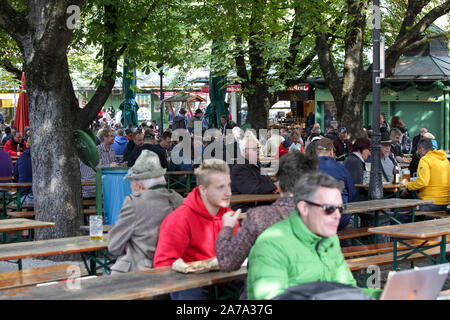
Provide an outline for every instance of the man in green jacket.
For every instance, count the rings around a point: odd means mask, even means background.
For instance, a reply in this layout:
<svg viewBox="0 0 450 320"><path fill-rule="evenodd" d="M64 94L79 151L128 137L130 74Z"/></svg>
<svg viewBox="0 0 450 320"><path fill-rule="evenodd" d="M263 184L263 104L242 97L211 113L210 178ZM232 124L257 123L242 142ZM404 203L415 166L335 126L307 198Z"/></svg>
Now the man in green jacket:
<svg viewBox="0 0 450 320"><path fill-rule="evenodd" d="M270 227L259 236L249 254L248 267L247 291L248 299L271 299L281 294L288 288L299 284L317 281L327 281L356 286L356 282L343 256L336 232L343 209L340 183L325 173L310 173L305 175L295 184L294 199L296 206L291 216ZM381 289L363 289L365 293L375 298L381 293Z"/></svg>

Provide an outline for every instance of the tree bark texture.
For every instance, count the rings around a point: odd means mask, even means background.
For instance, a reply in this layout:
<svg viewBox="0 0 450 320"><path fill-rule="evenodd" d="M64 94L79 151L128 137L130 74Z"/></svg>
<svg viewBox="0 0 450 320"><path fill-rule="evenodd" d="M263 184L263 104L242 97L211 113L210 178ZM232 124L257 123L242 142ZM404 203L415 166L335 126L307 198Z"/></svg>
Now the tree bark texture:
<svg viewBox="0 0 450 320"><path fill-rule="evenodd" d="M17 43L23 55L31 131L31 150L33 177L34 211L38 220L55 222L56 228L36 229L36 239L58 238L79 235L83 217L80 173L73 135L74 130L84 128L93 120L108 97L115 79L115 73L104 66L115 70L120 53L110 49L105 49L103 79L105 83L99 89L94 102L83 109L79 109L68 69L67 50L71 40L72 32L67 26L68 15L66 11L69 5L78 5L81 9L83 0L55 0L49 1L29 0L26 11L18 13L4 0L0 0L0 28L4 29Z"/></svg>

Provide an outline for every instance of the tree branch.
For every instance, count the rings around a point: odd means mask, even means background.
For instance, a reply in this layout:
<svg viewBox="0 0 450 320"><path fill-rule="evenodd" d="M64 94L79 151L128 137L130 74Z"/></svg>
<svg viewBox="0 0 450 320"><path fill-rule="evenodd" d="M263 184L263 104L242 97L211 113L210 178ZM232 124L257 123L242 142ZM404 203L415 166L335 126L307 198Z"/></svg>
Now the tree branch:
<svg viewBox="0 0 450 320"><path fill-rule="evenodd" d="M18 42L18 39L27 32L27 22L24 13L17 12L16 10L9 5L7 0L0 0L0 28L4 29L6 33L8 33L12 38Z"/></svg>
<svg viewBox="0 0 450 320"><path fill-rule="evenodd" d="M4 69L10 73L12 73L16 79L21 80L22 70L18 69L7 60L5 59L0 59L0 64Z"/></svg>

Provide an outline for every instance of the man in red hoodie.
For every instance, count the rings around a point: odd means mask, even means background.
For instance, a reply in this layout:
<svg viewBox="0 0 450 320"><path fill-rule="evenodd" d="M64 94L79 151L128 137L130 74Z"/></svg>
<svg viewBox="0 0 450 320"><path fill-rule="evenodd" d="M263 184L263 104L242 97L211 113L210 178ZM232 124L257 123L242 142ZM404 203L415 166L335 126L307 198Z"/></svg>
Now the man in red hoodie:
<svg viewBox="0 0 450 320"><path fill-rule="evenodd" d="M215 257L215 242L218 235L223 226L222 216L227 212L232 211L229 207L231 196L231 183L229 167L223 160L215 159L204 160L201 166L194 171L198 186L191 191L181 206L168 215L164 220L160 229L158 242L154 257L154 267L171 266L177 259L182 258L184 262L190 262L209 259ZM171 293L172 300L203 300L208 298L208 287L203 287ZM233 229L233 234L237 232L238 226ZM234 213L239 214L240 210Z"/></svg>

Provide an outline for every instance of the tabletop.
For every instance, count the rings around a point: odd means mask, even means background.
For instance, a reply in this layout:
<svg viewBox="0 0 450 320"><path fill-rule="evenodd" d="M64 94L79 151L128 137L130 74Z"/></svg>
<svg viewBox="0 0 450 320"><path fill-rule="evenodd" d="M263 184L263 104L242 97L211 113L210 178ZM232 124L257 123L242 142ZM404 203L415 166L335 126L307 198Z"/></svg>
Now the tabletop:
<svg viewBox="0 0 450 320"><path fill-rule="evenodd" d="M80 284L81 288L74 290L69 290L66 283L62 283L48 286L19 288L0 291L0 299L53 300L124 300L141 299L168 293L226 282L247 277L247 268L243 267L238 270L231 272L226 272L214 271L205 273L193 274L185 274L173 271L170 267L162 267L148 270L100 277L83 281Z"/></svg>
<svg viewBox="0 0 450 320"><path fill-rule="evenodd" d="M230 203L234 204L235 203L239 203L258 202L269 201L273 201L277 200L280 196L279 194L239 194L237 195L232 195L231 198Z"/></svg>
<svg viewBox="0 0 450 320"><path fill-rule="evenodd" d="M394 184L390 183L388 184L383 184L383 189L386 190L394 190L403 187L403 185L401 184ZM369 185L367 184L355 184L355 187L358 188L363 188L368 189L369 187Z"/></svg>
<svg viewBox="0 0 450 320"><path fill-rule="evenodd" d="M445 219L431 220L418 222L408 223L403 224L386 226L371 228L368 229L369 232L377 234L382 234L397 238L418 239L424 239L436 237L448 234L450 234L450 217Z"/></svg>
<svg viewBox="0 0 450 320"><path fill-rule="evenodd" d="M54 227L56 223L50 222L45 222L41 221L22 218L17 218L19 219L1 219L0 222L0 232L17 231L33 229L50 227ZM2 247L0 248L3 248L3 244Z"/></svg>
<svg viewBox="0 0 450 320"><path fill-rule="evenodd" d="M0 189L14 189L22 187L32 187L32 182L17 182L1 183L0 181ZM82 182L81 185L84 186L95 186L97 182L93 181L88 181L86 182Z"/></svg>
<svg viewBox="0 0 450 320"><path fill-rule="evenodd" d="M380 199L364 201L347 203L347 207L344 211L345 214L365 213L373 211L384 210L389 209L408 208L413 207L418 205L431 204L435 202L432 200L408 199L389 198L391 199Z"/></svg>
<svg viewBox="0 0 450 320"><path fill-rule="evenodd" d="M0 245L0 260L10 260L57 255L102 250L107 248L107 244L108 234L103 234L103 241L91 241L89 236L83 236L34 241L15 243L4 244Z"/></svg>

